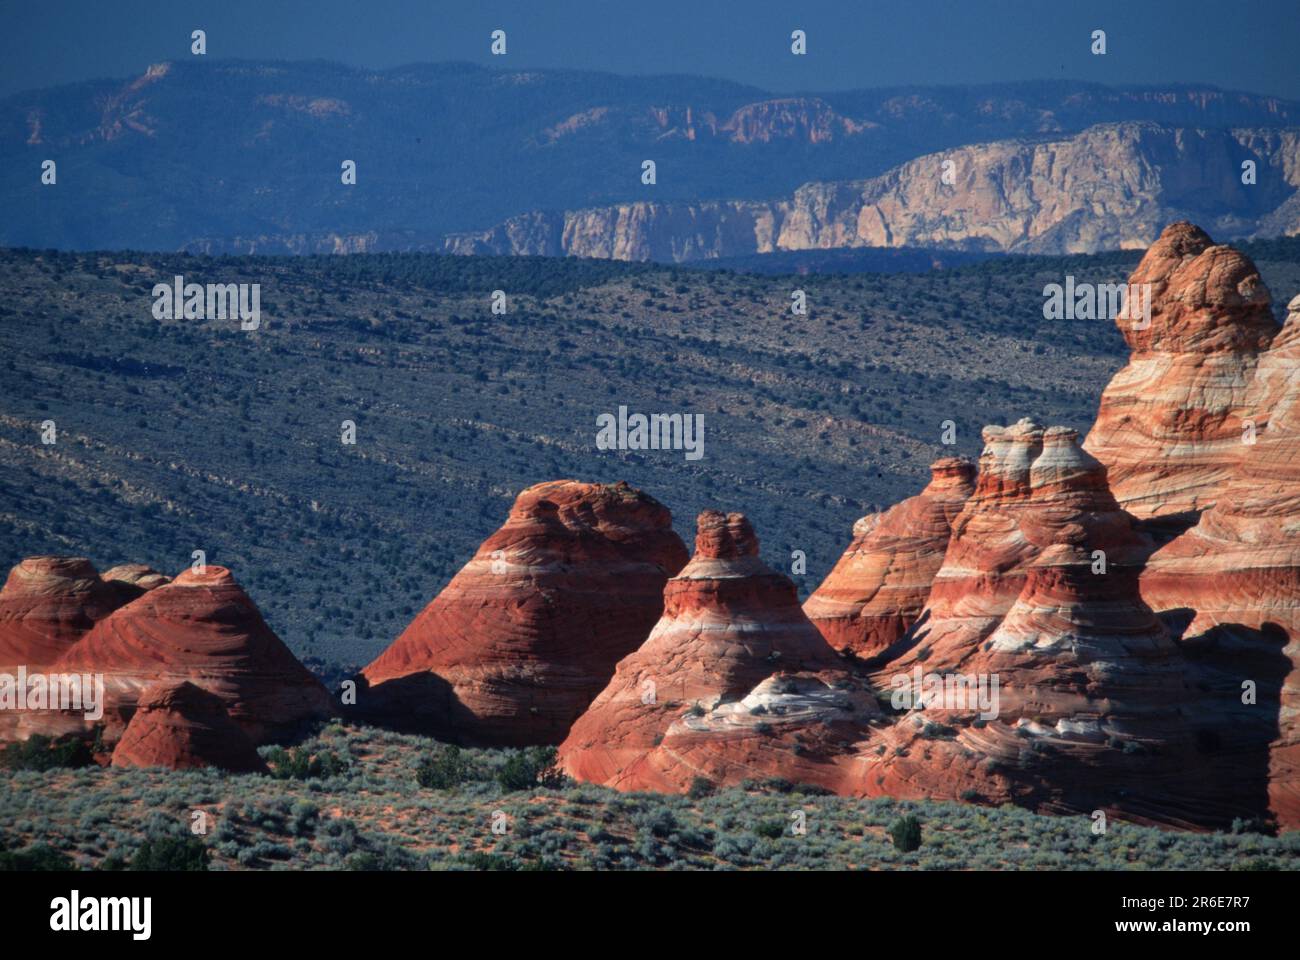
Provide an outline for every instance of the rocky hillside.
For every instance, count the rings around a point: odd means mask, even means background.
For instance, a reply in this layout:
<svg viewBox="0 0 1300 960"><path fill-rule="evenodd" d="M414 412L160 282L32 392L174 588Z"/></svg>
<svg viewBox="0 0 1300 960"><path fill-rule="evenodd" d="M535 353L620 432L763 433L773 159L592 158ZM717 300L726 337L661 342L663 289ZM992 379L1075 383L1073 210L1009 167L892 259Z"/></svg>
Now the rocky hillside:
<svg viewBox="0 0 1300 960"><path fill-rule="evenodd" d="M728 82L679 76L631 77L561 71L509 71L464 64L416 65L377 72L325 63L245 62L193 58L143 68L137 77L81 83L6 97L0 108L0 245L88 249L140 249L243 253L293 253L440 248L445 234L484 230L530 211L582 210L650 200L669 204L719 199L772 201L810 182L858 181L937 151L1017 137L1060 139L1099 123L1148 122L1183 128L1275 130L1300 123L1300 104L1206 87L1117 88L1063 81L956 88L909 88L784 96ZM651 158L659 165L656 185L641 185L641 163ZM357 162L356 186L341 184L342 161ZM58 163L55 186L39 182L44 160ZM680 256L698 255L695 241L681 240Z"/></svg>
<svg viewBox="0 0 1300 960"><path fill-rule="evenodd" d="M1101 124L1065 138L1009 140L961 147L916 158L872 179L806 183L787 198L765 201L740 199L693 202L642 201L554 213L533 212L510 219L486 231L450 235L443 249L458 254L504 253L680 262L781 252L854 248L929 247L1027 253L1065 253L1148 247L1165 223L1190 216L1226 238L1300 233L1300 128L1211 130L1144 123ZM1242 184L1242 163L1254 161L1256 182Z"/></svg>

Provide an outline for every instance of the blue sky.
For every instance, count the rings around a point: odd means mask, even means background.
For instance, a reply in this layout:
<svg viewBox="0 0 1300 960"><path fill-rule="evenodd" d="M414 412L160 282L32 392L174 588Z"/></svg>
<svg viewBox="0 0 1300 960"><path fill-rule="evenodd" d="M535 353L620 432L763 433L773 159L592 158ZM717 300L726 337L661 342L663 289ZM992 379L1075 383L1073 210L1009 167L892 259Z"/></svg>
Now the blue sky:
<svg viewBox="0 0 1300 960"><path fill-rule="evenodd" d="M529 0L522 2L415 0L154 0L0 0L0 94L97 77L133 76L152 62L188 56L191 29L207 30L210 56L295 60L320 58L379 68L420 61L466 60L512 67L567 67L628 73L685 73L729 78L776 92L843 89L919 83L954 84L1049 78L1083 79L1114 84L1203 83L1300 99L1300 0L1134 0L1098 2L981 0L841 0L837 2L753 0L602 0ZM488 56L489 33L500 26L509 34L508 60ZM789 33L797 27L808 33L809 54L801 58L789 54ZM1096 28L1107 30L1107 56L1091 56L1088 36Z"/></svg>

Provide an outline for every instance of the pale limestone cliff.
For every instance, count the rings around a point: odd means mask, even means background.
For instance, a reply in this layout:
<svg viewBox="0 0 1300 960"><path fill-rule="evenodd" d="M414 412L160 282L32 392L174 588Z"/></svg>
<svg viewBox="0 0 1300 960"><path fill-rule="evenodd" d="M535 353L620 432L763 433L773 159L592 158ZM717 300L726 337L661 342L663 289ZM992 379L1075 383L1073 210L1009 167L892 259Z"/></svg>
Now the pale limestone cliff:
<svg viewBox="0 0 1300 960"><path fill-rule="evenodd" d="M457 254L522 254L678 262L763 253L845 247L940 247L1028 253L1080 253L1150 246L1166 223L1192 216L1226 238L1300 233L1300 129L1214 131L1167 127L1149 123L1100 124L1071 137L1041 141L1013 140L968 146L921 157L869 180L808 183L787 199L769 201L635 202L563 212L529 212L482 232L447 235L442 249ZM1242 184L1242 163L1254 160L1256 183Z"/></svg>

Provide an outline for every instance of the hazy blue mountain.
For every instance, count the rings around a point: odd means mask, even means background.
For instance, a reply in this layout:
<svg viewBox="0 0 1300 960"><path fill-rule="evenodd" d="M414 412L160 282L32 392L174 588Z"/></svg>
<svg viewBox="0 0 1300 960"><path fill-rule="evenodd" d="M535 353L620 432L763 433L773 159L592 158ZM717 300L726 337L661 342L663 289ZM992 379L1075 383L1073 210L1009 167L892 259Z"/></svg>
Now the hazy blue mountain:
<svg viewBox="0 0 1300 960"><path fill-rule="evenodd" d="M1206 87L1112 88L1078 82L1050 81L968 88L906 88L785 96L721 80L682 76L632 77L564 71L505 71L454 63L371 71L322 62L211 61L196 59L155 65L135 78L87 82L13 95L0 102L0 244L40 247L275 252L436 249L445 233L483 229L530 210L562 210L639 200L684 201L778 197L810 181L861 180L935 150L1011 137L1059 137L1102 122L1143 121L1208 128L1276 128L1300 123L1300 103ZM349 158L359 165L356 187L340 184L340 164ZM648 158L659 165L654 188L640 184L641 163ZM57 161L57 185L41 185L41 163Z"/></svg>

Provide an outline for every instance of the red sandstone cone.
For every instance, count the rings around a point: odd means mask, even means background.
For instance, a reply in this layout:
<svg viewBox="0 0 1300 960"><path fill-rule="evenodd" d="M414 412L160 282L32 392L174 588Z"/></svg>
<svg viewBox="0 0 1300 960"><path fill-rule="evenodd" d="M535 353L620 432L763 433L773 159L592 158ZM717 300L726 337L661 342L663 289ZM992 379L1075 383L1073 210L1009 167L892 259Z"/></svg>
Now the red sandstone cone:
<svg viewBox="0 0 1300 960"><path fill-rule="evenodd" d="M837 787L853 733L876 710L863 685L848 676L840 659L801 612L793 583L758 559L758 540L744 515L706 511L699 516L694 559L666 586L663 616L641 648L620 662L611 682L577 722L559 750L561 767L575 778L627 790L646 789L684 791L695 776L733 785L748 777L793 777ZM818 744L801 757L793 743L798 734Z"/></svg>
<svg viewBox="0 0 1300 960"><path fill-rule="evenodd" d="M267 768L247 734L229 717L222 699L187 681L161 683L150 687L141 694L136 711L112 754L111 765L115 767L163 767L171 769L214 767L234 772L266 772Z"/></svg>
<svg viewBox="0 0 1300 960"><path fill-rule="evenodd" d="M995 716L983 717L968 698L915 709L875 736L864 754L859 789L865 794L953 799L972 795L990 803L1015 802L1063 812L1090 812L1101 807L1137 820L1179 825L1221 823L1249 810L1254 799L1238 795L1225 768L1199 756L1196 715L1204 709L1186 662L1139 593L1137 579L1148 545L1108 492L1105 468L1077 446L1075 431L1021 423L1010 429L989 428L976 491L954 525L954 535L931 595L930 618L918 632L911 651L874 675L878 690L913 689L917 675L999 684Z"/></svg>
<svg viewBox="0 0 1300 960"><path fill-rule="evenodd" d="M919 617L927 601L933 579L941 565L951 534L951 525L974 489L975 466L962 458L943 458L932 464L932 481L923 491L884 512L862 518L854 527L854 538L833 570L804 604L804 612L833 647L867 658L881 654L902 638Z"/></svg>
<svg viewBox="0 0 1300 960"><path fill-rule="evenodd" d="M120 603L124 604L155 588L171 582L169 578L145 564L129 563L116 566L104 572L101 579L116 592Z"/></svg>
<svg viewBox="0 0 1300 960"><path fill-rule="evenodd" d="M371 690L362 692L362 706L374 705L399 724L463 742L496 745L558 743L612 675L617 660L638 647L661 614L664 583L687 561L685 548L671 528L671 513L654 499L624 483L610 485L559 481L533 486L518 496L506 524L483 544L475 556L387 650L363 671Z"/></svg>
<svg viewBox="0 0 1300 960"><path fill-rule="evenodd" d="M26 559L13 568L0 594L0 671L12 673L20 664L30 671L43 670L56 661L90 630L94 623L110 614L118 604L117 596L100 578L88 559L80 558L43 556Z"/></svg>
<svg viewBox="0 0 1300 960"><path fill-rule="evenodd" d="M332 712L330 697L315 677L296 658L262 619L255 605L226 568L209 564L201 574L187 569L172 582L152 589L100 622L58 662L57 669L105 674L109 737L115 736L145 687L158 682L188 680L221 697L231 717L258 743L296 730L303 722L326 717Z"/></svg>

